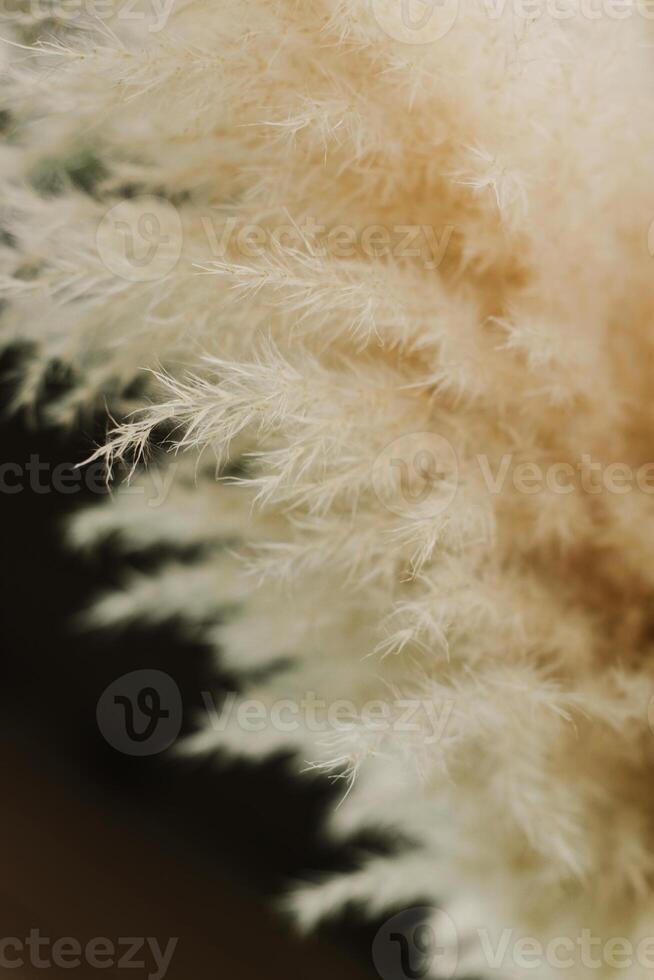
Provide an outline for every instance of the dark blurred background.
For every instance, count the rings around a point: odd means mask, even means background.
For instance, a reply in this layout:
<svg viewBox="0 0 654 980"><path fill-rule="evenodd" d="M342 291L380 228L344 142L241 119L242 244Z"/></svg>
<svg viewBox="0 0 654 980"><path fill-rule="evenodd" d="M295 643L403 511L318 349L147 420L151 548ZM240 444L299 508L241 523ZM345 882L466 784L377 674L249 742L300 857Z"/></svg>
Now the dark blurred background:
<svg viewBox="0 0 654 980"><path fill-rule="evenodd" d="M19 493L0 492L4 552L2 564L1 750L4 791L0 819L4 856L0 888L1 936L28 937L32 929L49 938L71 936L83 944L93 937L157 937L162 950L170 937L179 937L166 976L172 980L299 978L375 978L369 949L378 924L366 924L352 911L307 940L300 940L284 917L272 909L292 883L320 878L328 872L356 867L361 854L384 845L371 839L356 840L344 851L327 843L320 834L321 814L337 790L326 783L293 781L282 758L258 767L213 759L181 759L166 753L145 757L128 756L109 746L97 727L97 701L108 684L125 673L142 668L163 670L176 680L182 695L188 732L204 691L230 688L230 678L218 676L210 651L188 644L171 627L104 633L86 633L72 625L94 596L122 578L130 562L106 548L90 557L71 552L64 543L63 522L78 507L101 503L101 497L81 487L74 493L38 492L26 485ZM41 463L74 465L84 459L104 430L98 421L71 435L48 427L36 413L5 414L2 421L2 461L24 466L35 454ZM146 977L155 971L147 947L132 957L145 965L131 969L129 977ZM40 977L43 971L27 961L13 976ZM83 965L79 970L50 968L49 975L96 975ZM9 378L2 389L3 404L9 404L13 384ZM104 976L125 975L115 963L101 971ZM16 360L12 356L0 365L4 379Z"/></svg>

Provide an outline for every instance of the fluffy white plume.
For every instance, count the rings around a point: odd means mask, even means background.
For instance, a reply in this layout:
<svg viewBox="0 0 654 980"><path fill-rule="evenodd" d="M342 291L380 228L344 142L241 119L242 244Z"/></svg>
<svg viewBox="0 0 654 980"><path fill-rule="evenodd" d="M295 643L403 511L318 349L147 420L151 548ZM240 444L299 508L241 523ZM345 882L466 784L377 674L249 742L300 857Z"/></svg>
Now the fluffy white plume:
<svg viewBox="0 0 654 980"><path fill-rule="evenodd" d="M241 699L208 721L190 748L256 756L290 748L300 770L342 779L342 801L329 822L335 836L371 826L387 829L403 846L352 874L299 890L290 902L305 927L351 901L373 914L427 901L446 909L459 937L458 975L560 976L549 953L529 970L515 953L515 936L574 946L574 977L616 975L610 956L594 968L580 952L583 931L641 946L654 913L653 737L648 718L654 687L654 520L651 389L654 364L654 271L647 238L654 215L654 25L644 3L541 5L447 2L417 14L406 0L194 0L85 9L88 19L34 10L26 0L3 46L0 275L4 344L22 343L28 352L16 403L33 403L52 365L64 369L71 384L49 407L54 418L69 424L106 401L117 419L96 455L133 466L135 482L149 479L139 466L152 440L169 451L156 495L125 495L76 518L72 539L85 548L109 537L131 552L161 544L181 555L100 600L91 616L102 624L177 618L208 641L242 681ZM638 980L652 969L639 954L620 975ZM492 955L508 929L513 937L499 966ZM253 703L265 724L248 723Z"/></svg>

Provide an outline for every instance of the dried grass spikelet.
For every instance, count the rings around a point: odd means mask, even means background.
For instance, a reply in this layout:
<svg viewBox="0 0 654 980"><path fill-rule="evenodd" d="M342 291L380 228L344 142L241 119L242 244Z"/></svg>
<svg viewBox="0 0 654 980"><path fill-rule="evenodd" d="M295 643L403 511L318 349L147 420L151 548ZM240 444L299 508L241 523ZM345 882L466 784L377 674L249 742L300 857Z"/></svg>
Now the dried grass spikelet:
<svg viewBox="0 0 654 980"><path fill-rule="evenodd" d="M621 17L517 17L465 1L439 38L396 36L399 0L192 1L164 7L141 3L135 17L42 18L25 6L3 48L2 236L0 250L4 343L30 347L16 404L32 403L51 364L66 366L72 386L49 410L66 425L107 399L117 420L100 455L139 461L154 435L169 449L168 492L156 508L144 496L123 497L79 515L71 534L84 547L109 537L132 552L160 543L195 554L194 561L172 562L99 602L93 615L103 624L177 617L205 637L243 680L243 696L269 705L315 692L326 707L343 698L354 707L345 721L245 733L236 722L198 735L194 749L262 755L290 746L299 764L346 778L347 794L330 820L334 835L380 825L411 844L353 874L299 891L292 903L305 926L352 900L372 914L431 898L448 910L461 940L457 975L493 974L477 933L577 938L582 930L640 941L654 912L653 736L650 732L654 503L642 469L651 461L654 276L646 237L654 214L653 25L638 7ZM616 462L638 476L627 491L596 484ZM509 958L497 975L558 977L551 962L529 972ZM369 703L384 702L386 727L370 726ZM574 975L614 976L610 963L597 970L575 961ZM409 730L397 721L404 701L417 706ZM637 962L621 975L638 980L648 972Z"/></svg>

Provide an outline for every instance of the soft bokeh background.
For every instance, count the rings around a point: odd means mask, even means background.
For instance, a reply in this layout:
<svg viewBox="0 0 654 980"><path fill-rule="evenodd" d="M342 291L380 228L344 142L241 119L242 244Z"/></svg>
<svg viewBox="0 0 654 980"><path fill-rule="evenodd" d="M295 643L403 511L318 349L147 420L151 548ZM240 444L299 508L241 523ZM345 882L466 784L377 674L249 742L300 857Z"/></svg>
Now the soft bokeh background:
<svg viewBox="0 0 654 980"><path fill-rule="evenodd" d="M165 754L142 759L123 755L107 744L96 725L96 704L104 688L123 673L140 668L159 668L173 676L181 689L189 730L203 691L229 688L229 678L216 676L216 663L208 650L195 648L169 627L106 635L75 629L74 620L96 594L125 573L125 561L106 550L91 557L73 553L62 543L65 519L75 508L102 500L85 490L70 494L33 492L28 486L17 494L0 493L4 552L2 564L1 763L5 781L0 823L4 854L0 901L3 936L26 937L34 927L47 937L73 936L83 943L93 936L135 936L180 937L167 977L176 980L211 977L248 978L295 978L365 980L376 976L369 953L376 928L349 915L308 940L297 939L283 917L270 911L291 882L313 878L333 869L353 867L361 850L383 846L377 841L359 839L344 851L328 844L320 833L320 819L327 797L343 790L314 782L301 786L290 778L283 759L260 767L208 760L180 760ZM84 458L97 435L91 423L73 438L43 426L43 419L7 416L2 422L2 461L25 465L34 453L43 464L76 463ZM41 976L43 971L25 967L12 976ZM49 976L86 972L50 969ZM147 970L131 969L130 977L147 976ZM104 976L122 975L125 970L102 970ZM3 388L3 402L7 405L12 385ZM5 377L11 360L1 365Z"/></svg>

